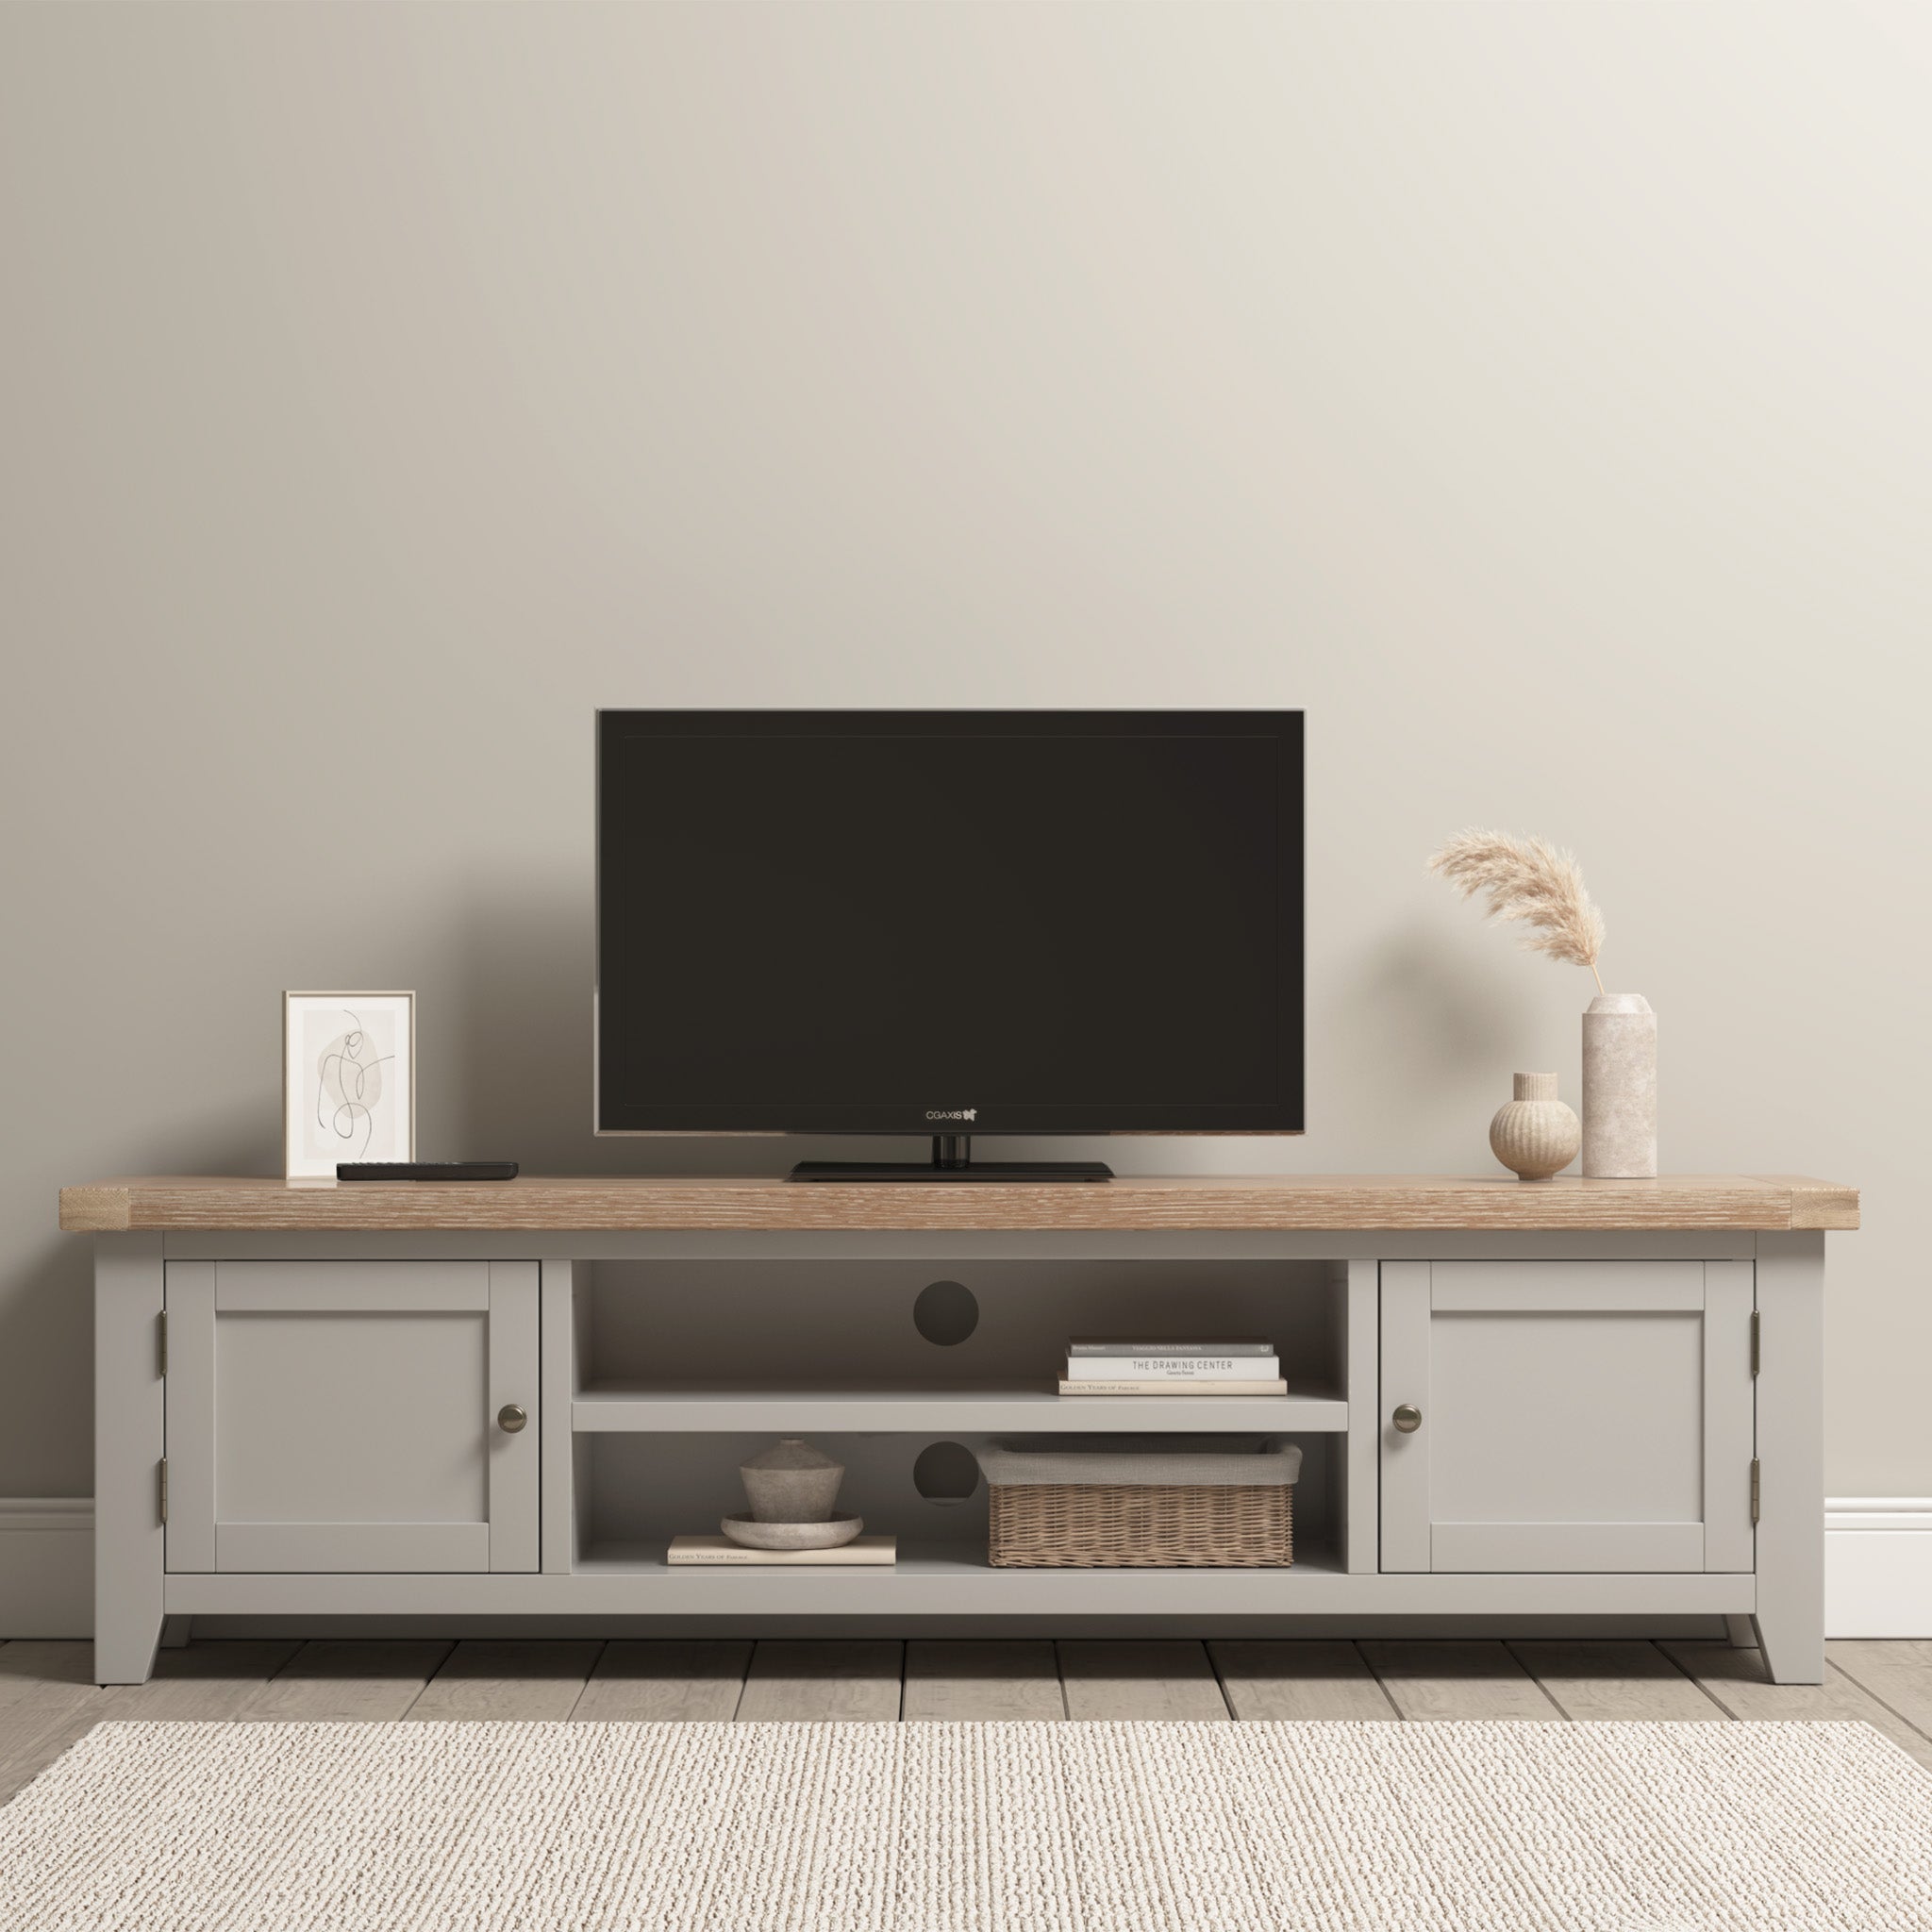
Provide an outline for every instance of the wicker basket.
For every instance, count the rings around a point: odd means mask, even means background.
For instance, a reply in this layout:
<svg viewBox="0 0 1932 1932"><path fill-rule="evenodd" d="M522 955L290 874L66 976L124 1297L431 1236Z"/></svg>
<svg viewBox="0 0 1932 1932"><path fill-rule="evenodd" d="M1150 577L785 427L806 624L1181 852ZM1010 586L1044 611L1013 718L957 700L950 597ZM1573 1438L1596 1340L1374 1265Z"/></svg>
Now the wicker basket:
<svg viewBox="0 0 1932 1932"><path fill-rule="evenodd" d="M1224 1439L1111 1441L1089 1438L1066 1442L1002 1443L980 1454L990 1494L989 1560L996 1567L1284 1567L1291 1564L1291 1499L1301 1454L1293 1445Z"/></svg>

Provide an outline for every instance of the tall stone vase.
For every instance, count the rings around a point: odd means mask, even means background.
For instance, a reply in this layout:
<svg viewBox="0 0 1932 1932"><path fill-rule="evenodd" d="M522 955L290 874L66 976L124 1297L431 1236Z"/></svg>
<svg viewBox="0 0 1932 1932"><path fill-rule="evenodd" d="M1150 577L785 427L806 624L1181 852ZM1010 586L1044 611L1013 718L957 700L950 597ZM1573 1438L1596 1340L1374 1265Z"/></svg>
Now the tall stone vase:
<svg viewBox="0 0 1932 1932"><path fill-rule="evenodd" d="M1654 1177L1657 1174L1657 1018L1647 1000L1633 993L1595 997L1583 1017L1582 1173L1587 1177Z"/></svg>

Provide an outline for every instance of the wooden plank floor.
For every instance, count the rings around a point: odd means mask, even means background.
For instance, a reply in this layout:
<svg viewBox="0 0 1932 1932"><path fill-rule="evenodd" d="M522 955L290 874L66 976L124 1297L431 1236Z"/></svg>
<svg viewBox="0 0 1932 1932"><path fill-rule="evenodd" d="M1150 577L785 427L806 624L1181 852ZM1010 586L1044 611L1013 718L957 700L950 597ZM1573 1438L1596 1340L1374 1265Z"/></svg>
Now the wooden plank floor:
<svg viewBox="0 0 1932 1932"><path fill-rule="evenodd" d="M1932 1769L1932 1642L1833 1642L1823 1687L1769 1685L1757 1652L1717 1642L1290 1641L209 1641L160 1651L152 1681L140 1687L94 1687L88 1643L19 1641L0 1645L0 1800L5 1800L99 1721L140 1718L233 1722L511 1719L865 1722L1153 1719L1222 1722L1341 1719L1383 1722L1499 1719L1534 1722L1866 1720Z"/></svg>

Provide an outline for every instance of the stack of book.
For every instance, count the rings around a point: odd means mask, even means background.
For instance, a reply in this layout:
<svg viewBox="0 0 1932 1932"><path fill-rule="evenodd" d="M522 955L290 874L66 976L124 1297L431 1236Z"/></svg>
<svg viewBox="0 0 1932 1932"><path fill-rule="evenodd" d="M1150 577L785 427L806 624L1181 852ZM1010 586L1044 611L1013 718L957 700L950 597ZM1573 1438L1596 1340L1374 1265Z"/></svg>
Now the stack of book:
<svg viewBox="0 0 1932 1932"><path fill-rule="evenodd" d="M1075 1337L1070 1341L1066 1374L1058 1386L1061 1395L1173 1395L1264 1396L1287 1393L1274 1344L1259 1338L1185 1340L1141 1338Z"/></svg>

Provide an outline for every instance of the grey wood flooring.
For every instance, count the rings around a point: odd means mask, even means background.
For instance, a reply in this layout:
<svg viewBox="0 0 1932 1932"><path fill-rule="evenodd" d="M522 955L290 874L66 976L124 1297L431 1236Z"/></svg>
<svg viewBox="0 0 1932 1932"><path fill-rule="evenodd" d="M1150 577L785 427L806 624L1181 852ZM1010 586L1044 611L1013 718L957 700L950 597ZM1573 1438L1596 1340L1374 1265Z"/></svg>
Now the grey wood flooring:
<svg viewBox="0 0 1932 1932"><path fill-rule="evenodd" d="M1828 1645L1828 1682L1816 1688L1769 1685L1757 1652L1719 1642L1325 1641L206 1641L161 1651L149 1684L101 1689L92 1684L90 1644L25 1641L0 1644L0 1800L9 1796L98 1722L122 1718L239 1722L512 1719L865 1722L1074 1719L1441 1721L1444 1719L1729 1721L1864 1719L1932 1769L1932 1642L1839 1641Z"/></svg>

